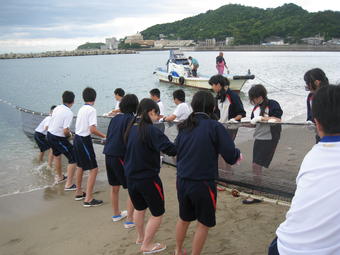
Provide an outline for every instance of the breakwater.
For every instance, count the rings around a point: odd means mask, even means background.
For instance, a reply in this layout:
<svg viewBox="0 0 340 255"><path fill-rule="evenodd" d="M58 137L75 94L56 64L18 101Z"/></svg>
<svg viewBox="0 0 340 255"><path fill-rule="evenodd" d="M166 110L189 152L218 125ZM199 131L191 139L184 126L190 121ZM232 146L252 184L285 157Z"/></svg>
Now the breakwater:
<svg viewBox="0 0 340 255"><path fill-rule="evenodd" d="M132 50L75 50L73 51L51 51L39 53L12 53L0 54L0 59L14 59L31 58L35 58L54 57L58 57L79 56L100 55L126 54L136 54L136 51Z"/></svg>

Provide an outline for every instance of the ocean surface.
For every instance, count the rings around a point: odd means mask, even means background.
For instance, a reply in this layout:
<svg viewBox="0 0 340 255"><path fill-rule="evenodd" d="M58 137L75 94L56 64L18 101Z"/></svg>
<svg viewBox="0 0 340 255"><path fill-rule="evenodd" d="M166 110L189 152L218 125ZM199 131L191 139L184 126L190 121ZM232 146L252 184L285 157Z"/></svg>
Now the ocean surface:
<svg viewBox="0 0 340 255"><path fill-rule="evenodd" d="M52 104L61 104L61 95L64 90L71 90L76 94L75 104L72 109L75 115L83 103L80 92L87 86L91 86L97 90L97 98L95 106L99 115L111 110L115 104L113 93L115 88L121 87L128 93L134 93L141 99L149 96L148 92L153 88L159 88L161 92L161 99L164 103L167 115L171 113L175 107L172 98L172 92L180 87L163 83L159 83L153 73L154 69L159 66L164 67L169 54L166 50L128 55L118 55L25 59L0 60L0 99L5 100L15 105L41 112L47 112ZM295 117L305 115L306 109L305 99L308 93L304 90L303 74L309 69L319 67L325 71L331 83L340 83L340 53L330 52L225 52L225 58L232 74L245 75L249 69L257 78L247 82L241 92L241 97L249 117L251 108L247 98L247 92L252 84L262 83L267 88L269 97L278 101L284 110L283 120L290 120ZM47 171L45 164L40 165L35 162L38 150L33 141L27 138L22 131L21 126L20 114L12 107L0 101L0 196L39 189L53 184L53 172ZM200 65L198 73L209 75L215 74L215 58L219 52L185 52L187 56L191 55L199 61ZM197 89L185 88L188 103ZM101 176L105 179L105 171L101 171Z"/></svg>

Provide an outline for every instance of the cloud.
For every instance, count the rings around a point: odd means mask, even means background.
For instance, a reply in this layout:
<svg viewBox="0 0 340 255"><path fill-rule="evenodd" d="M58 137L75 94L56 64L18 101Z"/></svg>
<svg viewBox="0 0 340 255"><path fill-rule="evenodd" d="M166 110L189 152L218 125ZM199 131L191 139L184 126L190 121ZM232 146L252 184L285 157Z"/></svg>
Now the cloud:
<svg viewBox="0 0 340 255"><path fill-rule="evenodd" d="M73 49L83 38L89 41L104 41L106 37L114 36L118 38L141 31L150 26L162 23L171 22L214 9L226 4L234 3L265 8L273 8L284 4L286 0L273 1L269 0L245 0L233 1L213 0L205 1L189 0L185 1L179 0L165 0L161 1L149 0L128 1L124 0L100 0L96 1L84 0L10 0L1 2L0 15L0 51L4 52L7 48L16 51L24 51L31 50L36 51L43 48L56 49L63 47L67 49ZM340 5L339 1L324 0L321 7L319 1L296 0L291 1L310 11L318 11L318 8L340 10ZM28 42L32 43L32 49L27 46Z"/></svg>

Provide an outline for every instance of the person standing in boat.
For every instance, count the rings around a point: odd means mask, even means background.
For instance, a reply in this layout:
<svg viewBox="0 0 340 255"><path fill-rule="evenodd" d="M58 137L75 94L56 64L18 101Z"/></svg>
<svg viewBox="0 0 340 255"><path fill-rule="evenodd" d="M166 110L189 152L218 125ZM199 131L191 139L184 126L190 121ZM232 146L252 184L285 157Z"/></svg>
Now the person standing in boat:
<svg viewBox="0 0 340 255"><path fill-rule="evenodd" d="M218 74L223 75L224 71L224 67L225 68L227 69L227 73L229 74L229 70L227 64L226 66L226 62L223 56L223 52L220 52L218 56L216 58L216 68L218 72Z"/></svg>
<svg viewBox="0 0 340 255"><path fill-rule="evenodd" d="M194 58L193 59L190 55L188 58L189 59L191 63L190 65L192 69L192 73L193 77L197 77L197 71L199 67L199 65L198 61Z"/></svg>
<svg viewBox="0 0 340 255"><path fill-rule="evenodd" d="M209 79L209 83L212 87L213 91L218 94L215 99L215 108L214 112L217 116L220 123L236 123L241 122L239 121L247 115L245 111L241 100L238 94L233 91L229 88L230 83L228 79L221 75L214 75ZM228 129L229 134L234 141L237 133L237 129Z"/></svg>

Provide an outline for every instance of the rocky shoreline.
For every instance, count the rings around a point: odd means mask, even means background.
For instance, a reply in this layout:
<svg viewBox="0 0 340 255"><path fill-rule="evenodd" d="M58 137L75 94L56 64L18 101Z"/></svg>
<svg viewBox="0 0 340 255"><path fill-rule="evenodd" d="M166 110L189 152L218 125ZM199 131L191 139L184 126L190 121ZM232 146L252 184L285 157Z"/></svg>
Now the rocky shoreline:
<svg viewBox="0 0 340 255"><path fill-rule="evenodd" d="M14 59L33 58L56 57L80 56L99 55L103 55L124 54L136 54L137 52L133 50L76 50L72 51L51 51L39 53L12 53L0 54L0 59Z"/></svg>

